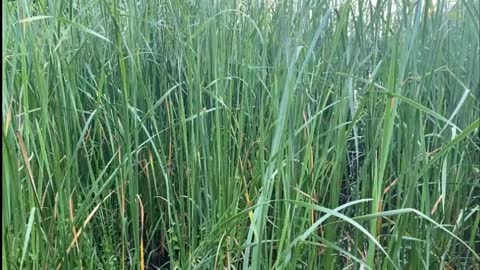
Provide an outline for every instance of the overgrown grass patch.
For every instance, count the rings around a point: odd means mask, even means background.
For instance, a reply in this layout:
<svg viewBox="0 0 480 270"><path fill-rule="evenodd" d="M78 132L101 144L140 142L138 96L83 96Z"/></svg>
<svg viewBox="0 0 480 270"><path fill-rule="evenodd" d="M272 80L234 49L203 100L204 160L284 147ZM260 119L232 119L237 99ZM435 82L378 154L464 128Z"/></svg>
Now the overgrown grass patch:
<svg viewBox="0 0 480 270"><path fill-rule="evenodd" d="M480 2L476 0L447 1L335 0L300 1L212 0L111 1L107 0L23 0L2 2L2 131L2 266L11 269L479 269L480 176Z"/></svg>

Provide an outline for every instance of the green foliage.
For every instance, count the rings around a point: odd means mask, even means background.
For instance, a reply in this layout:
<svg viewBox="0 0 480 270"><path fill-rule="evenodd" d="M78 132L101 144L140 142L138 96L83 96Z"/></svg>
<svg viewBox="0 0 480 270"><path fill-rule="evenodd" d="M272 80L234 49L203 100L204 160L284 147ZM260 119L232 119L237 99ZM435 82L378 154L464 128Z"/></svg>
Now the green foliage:
<svg viewBox="0 0 480 270"><path fill-rule="evenodd" d="M196 1L20 0L2 2L2 120L2 266L6 269L411 269L479 269L480 174L480 71L479 0L450 1L332 0L303 1L205 0Z"/></svg>

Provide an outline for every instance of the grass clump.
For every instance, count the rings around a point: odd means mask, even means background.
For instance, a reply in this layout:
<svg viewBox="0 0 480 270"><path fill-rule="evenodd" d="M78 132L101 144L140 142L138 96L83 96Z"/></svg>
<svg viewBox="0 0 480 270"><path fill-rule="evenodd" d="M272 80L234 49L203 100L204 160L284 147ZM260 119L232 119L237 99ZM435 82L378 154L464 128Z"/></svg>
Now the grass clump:
<svg viewBox="0 0 480 270"><path fill-rule="evenodd" d="M269 1L194 1L25 0L2 2L2 113L2 265L8 269L466 269L478 269L480 161L480 68L479 1L388 1L283 0Z"/></svg>

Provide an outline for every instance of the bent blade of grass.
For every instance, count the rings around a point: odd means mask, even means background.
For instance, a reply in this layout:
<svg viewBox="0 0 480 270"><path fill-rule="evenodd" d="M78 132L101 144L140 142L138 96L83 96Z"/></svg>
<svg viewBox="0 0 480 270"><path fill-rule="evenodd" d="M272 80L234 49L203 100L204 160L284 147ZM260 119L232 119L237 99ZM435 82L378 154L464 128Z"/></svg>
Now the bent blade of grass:
<svg viewBox="0 0 480 270"><path fill-rule="evenodd" d="M413 100L402 95L396 93L390 92L382 92L384 93L391 96L396 97L400 100L412 106L417 109L426 113L436 118L437 119L442 121L459 131L461 131L461 129L451 121L445 117L436 112Z"/></svg>
<svg viewBox="0 0 480 270"><path fill-rule="evenodd" d="M40 20L51 19L55 19L61 22L67 23L75 27L84 32L99 38L109 43L112 43L109 39L97 32L81 24L62 17L56 17L48 15L38 15L40 16L35 16L23 19L18 21L17 23L26 24L24 23L29 23Z"/></svg>
<svg viewBox="0 0 480 270"><path fill-rule="evenodd" d="M47 19L54 18L53 16L43 15L38 15L40 16L35 16L23 19L18 21L17 23L27 23L34 22L34 21Z"/></svg>
<svg viewBox="0 0 480 270"><path fill-rule="evenodd" d="M76 156L81 147L84 142L85 135L87 132L89 128L91 122L93 121L98 109L95 109L90 115L86 122L84 127L80 135L75 148L73 152L72 156ZM69 173L71 168L76 160L77 159L71 158L66 167L67 169L63 179L62 180L61 184L60 189L62 189L64 184L69 176Z"/></svg>
<svg viewBox="0 0 480 270"><path fill-rule="evenodd" d="M304 241L327 219L332 216L334 216L344 221L358 229L366 236L384 253L386 257L392 264L395 269L399 269L394 262L380 243L376 240L374 236L370 234L367 230L352 218L349 217L338 212L339 211L353 205L365 202L372 201L372 199L361 199L359 200L353 201L342 205L334 209L330 209L320 206L305 202L290 200L285 200L287 201L307 208L316 210L325 213L325 215L314 223L310 228L301 235L291 242L287 248L282 254L286 254L285 252L290 250L294 248L296 244L300 241ZM280 256L281 259L285 256Z"/></svg>
<svg viewBox="0 0 480 270"><path fill-rule="evenodd" d="M454 238L458 241L470 251L471 251L474 257L478 260L480 260L480 255L476 253L476 251L466 243L459 237L445 227L423 213L415 209L411 208L404 208L400 209L392 210L369 214L355 217L352 219L359 220L366 220L400 215L402 214L413 213L429 222L449 235Z"/></svg>
<svg viewBox="0 0 480 270"><path fill-rule="evenodd" d="M342 100L338 100L334 102L324 107L324 108L320 110L311 117L303 124L297 129L295 131L294 135L297 136L306 128L309 126L312 121L313 121L324 112L331 107L341 102L342 102ZM345 97L344 99L346 99Z"/></svg>
<svg viewBox="0 0 480 270"><path fill-rule="evenodd" d="M423 112L424 112L449 125L459 131L461 131L461 129L450 120L452 119L447 119L447 118L417 102L400 94L388 91L387 90L386 88L376 83L372 84L377 88L383 90L376 93L380 93L395 97L404 102ZM338 73L339 75L350 76L355 78L360 81L367 83L369 83L369 80L368 80L350 75L352 74L342 73Z"/></svg>
<svg viewBox="0 0 480 270"><path fill-rule="evenodd" d="M78 239L83 231L87 226L93 218L96 212L97 212L103 202L104 203L114 192L115 191L111 191L101 202L100 201L97 205L89 214L83 223L82 227L77 231L76 232L66 251L67 253L68 254L78 241Z"/></svg>
<svg viewBox="0 0 480 270"><path fill-rule="evenodd" d="M477 119L477 120L473 122L467 127L459 134L452 139L447 145L443 146L439 152L432 157L430 161L419 174L418 179L423 176L434 163L439 159L447 152L464 139L471 133L480 128L480 118Z"/></svg>
<svg viewBox="0 0 480 270"><path fill-rule="evenodd" d="M467 98L470 91L469 89L465 89L464 93L461 98L459 102L456 107L452 113L452 114L448 120L450 121L454 120L453 119L459 111L463 105ZM440 134L444 133L443 132L447 127L448 123L447 123L439 133Z"/></svg>
<svg viewBox="0 0 480 270"><path fill-rule="evenodd" d="M103 35L81 24L62 17L56 17L57 20L71 25L88 34L92 35L105 41L108 43L113 44L110 40Z"/></svg>
<svg viewBox="0 0 480 270"><path fill-rule="evenodd" d="M283 263L286 264L291 257L286 254L290 254L295 247L299 242L304 242L311 234L315 232L322 223L327 219L332 216L331 212L337 212L350 206L364 202L372 201L370 199L361 199L344 204L328 212L324 216L319 219L313 224L302 234L296 238L284 249L279 257L275 263L273 269L277 268L279 264ZM304 202L293 200L285 200L288 202L300 205L311 210L315 210L323 212L324 208L316 205ZM340 246L336 248L341 249ZM286 267L285 265L282 267Z"/></svg>
<svg viewBox="0 0 480 270"><path fill-rule="evenodd" d="M175 89L183 84L182 82L180 83L178 83L166 91L155 104L153 104L145 114L144 118L142 120L141 118L140 124L144 123L145 119L146 120L150 113L154 113L157 108L166 100Z"/></svg>
<svg viewBox="0 0 480 270"><path fill-rule="evenodd" d="M237 13L244 17L248 19L249 21L254 27L259 37L262 44L264 44L264 39L262 34L257 24L249 15L242 11L237 9L227 9L217 13L217 14L211 17L200 26L192 35L192 37L196 37L199 33L203 31L203 27L204 29L209 23L213 22L216 18L217 17L227 13Z"/></svg>

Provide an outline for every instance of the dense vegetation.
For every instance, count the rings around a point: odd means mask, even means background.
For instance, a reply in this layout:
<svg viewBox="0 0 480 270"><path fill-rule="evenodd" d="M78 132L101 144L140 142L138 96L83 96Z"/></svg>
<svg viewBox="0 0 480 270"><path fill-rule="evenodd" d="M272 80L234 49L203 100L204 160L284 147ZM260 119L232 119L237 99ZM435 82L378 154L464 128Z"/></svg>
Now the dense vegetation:
<svg viewBox="0 0 480 270"><path fill-rule="evenodd" d="M289 0L199 0L114 1L110 0L2 0L2 266L10 269L479 269L480 221L480 99L480 2L476 0L447 1Z"/></svg>

